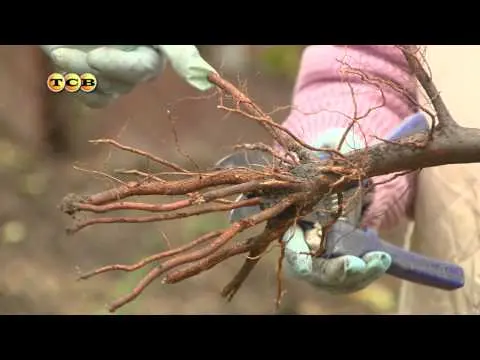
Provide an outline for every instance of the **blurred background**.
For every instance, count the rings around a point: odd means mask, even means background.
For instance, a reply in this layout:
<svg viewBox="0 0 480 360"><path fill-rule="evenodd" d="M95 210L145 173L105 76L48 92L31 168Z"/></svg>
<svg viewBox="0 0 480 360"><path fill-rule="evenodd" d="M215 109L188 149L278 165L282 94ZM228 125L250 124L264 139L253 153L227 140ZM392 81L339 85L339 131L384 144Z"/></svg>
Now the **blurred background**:
<svg viewBox="0 0 480 360"><path fill-rule="evenodd" d="M133 263L146 256L166 248L162 232L175 244L186 243L203 232L227 224L225 215L204 216L185 220L141 225L129 224L101 225L86 229L73 236L66 236L65 229L72 221L58 210L58 204L67 193L87 194L113 186L108 180L75 170L73 166L109 172L117 169L152 168L145 160L100 145L94 146L87 141L98 138L113 138L124 144L140 148L187 166L192 166L175 148L167 109L173 115L183 151L190 155L201 166L209 166L229 152L234 144L244 142L269 141L264 132L253 122L233 116L226 117L216 108L217 98L197 100L188 98L199 95L168 69L159 79L142 85L104 110L89 110L66 95L49 93L45 85L46 78L53 69L42 52L34 46L0 46L0 182L0 314L107 314L105 304L130 291L145 272L129 273L110 273L81 282L76 281L79 272L113 263ZM243 258L233 259L198 276L176 285L165 286L156 281L133 303L119 310L116 314L275 314L274 306L276 283L275 267L279 252L274 250L264 258L231 303L226 303L218 294L241 265ZM289 103L303 46L230 46L200 46L201 54L235 84L240 84L267 112ZM286 293L280 310L281 314L370 314L395 312L399 282L387 277L366 290L351 296L329 296L295 280L285 279ZM275 120L281 121L289 114L287 110L274 113Z"/></svg>

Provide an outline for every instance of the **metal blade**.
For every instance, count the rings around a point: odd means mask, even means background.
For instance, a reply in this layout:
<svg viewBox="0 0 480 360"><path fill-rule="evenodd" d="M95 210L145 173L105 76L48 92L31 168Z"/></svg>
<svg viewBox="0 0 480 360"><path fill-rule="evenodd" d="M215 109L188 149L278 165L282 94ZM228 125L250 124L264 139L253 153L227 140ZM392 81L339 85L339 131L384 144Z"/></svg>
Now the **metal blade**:
<svg viewBox="0 0 480 360"><path fill-rule="evenodd" d="M228 155L223 158L216 163L215 167L219 169L225 169L237 167L260 168L272 164L274 158L270 154L256 150L241 150ZM261 208L257 204L257 206L244 207L231 210L229 216L229 222L236 222L240 220L256 214L260 212ZM236 202L247 199L245 195L241 195L235 200Z"/></svg>

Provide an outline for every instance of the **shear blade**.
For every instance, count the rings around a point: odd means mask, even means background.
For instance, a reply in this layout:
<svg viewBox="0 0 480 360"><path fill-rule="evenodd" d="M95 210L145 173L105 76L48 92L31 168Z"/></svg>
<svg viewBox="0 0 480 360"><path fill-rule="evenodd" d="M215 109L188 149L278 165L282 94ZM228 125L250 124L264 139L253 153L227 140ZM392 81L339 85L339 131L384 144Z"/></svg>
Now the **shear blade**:
<svg viewBox="0 0 480 360"><path fill-rule="evenodd" d="M225 169L237 167L260 168L272 164L273 158L270 154L256 150L244 150L235 152L224 157L215 164L215 167L219 169ZM249 217L258 213L261 212L260 206L256 205L257 206L244 207L231 210L229 216L229 221L233 223ZM235 200L236 202L247 199L247 197L242 194Z"/></svg>

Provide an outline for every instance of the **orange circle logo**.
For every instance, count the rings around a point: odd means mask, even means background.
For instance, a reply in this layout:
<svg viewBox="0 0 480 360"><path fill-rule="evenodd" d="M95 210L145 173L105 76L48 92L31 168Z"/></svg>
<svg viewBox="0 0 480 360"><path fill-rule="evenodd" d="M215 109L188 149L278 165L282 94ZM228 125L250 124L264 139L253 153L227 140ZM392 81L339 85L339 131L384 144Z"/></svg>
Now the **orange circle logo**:
<svg viewBox="0 0 480 360"><path fill-rule="evenodd" d="M69 73L65 75L65 90L71 93L77 92L80 88L81 86L81 80L79 75L74 73Z"/></svg>
<svg viewBox="0 0 480 360"><path fill-rule="evenodd" d="M88 93L92 92L96 89L97 85L97 81L96 76L90 73L85 73L80 76L81 82L81 90L84 92Z"/></svg>
<svg viewBox="0 0 480 360"><path fill-rule="evenodd" d="M57 93L61 92L65 87L66 83L65 84L65 79L63 75L59 73L51 73L47 79L47 85L48 89L52 92Z"/></svg>

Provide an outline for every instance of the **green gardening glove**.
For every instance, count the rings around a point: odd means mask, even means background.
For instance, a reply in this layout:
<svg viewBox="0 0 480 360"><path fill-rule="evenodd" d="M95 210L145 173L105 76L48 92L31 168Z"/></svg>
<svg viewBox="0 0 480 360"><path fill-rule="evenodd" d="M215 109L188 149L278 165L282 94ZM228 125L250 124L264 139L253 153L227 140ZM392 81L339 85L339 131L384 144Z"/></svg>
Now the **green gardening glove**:
<svg viewBox="0 0 480 360"><path fill-rule="evenodd" d="M349 255L331 258L314 257L308 254L314 251L307 240L310 231L314 233L315 229L306 231L303 227L296 225L288 230L282 239L286 243L285 252L285 268L288 274L299 279L307 282L317 288L332 293L338 294L355 292L363 289L384 275L391 265L392 261L391 257L388 253L376 251L370 252L366 254L361 258Z"/></svg>
<svg viewBox="0 0 480 360"><path fill-rule="evenodd" d="M285 267L288 273L311 284L317 288L333 293L348 293L361 290L384 275L391 265L392 261L390 254L376 251L367 253L361 258L349 255L332 258L315 257L309 254L318 249L320 238L316 228L309 228L300 221L298 225L291 227L284 235L282 239L285 243ZM316 141L312 145L316 147L331 148L336 148L346 130L342 128L332 128L317 137ZM350 131L340 151L344 153L363 148L364 141ZM360 221L361 211L356 211L340 221L348 221L354 225ZM319 157L325 157L326 153L318 152Z"/></svg>
<svg viewBox="0 0 480 360"><path fill-rule="evenodd" d="M207 79L208 74L216 71L200 55L197 48L193 45L42 45L40 46L58 69L65 72L83 73L88 72L96 75L98 83L96 90L91 93L78 92L74 94L89 107L98 108L103 107L121 95L129 92L139 84L157 77L163 72L167 59L171 64L174 70L192 86L201 91L209 90L213 85Z"/></svg>

